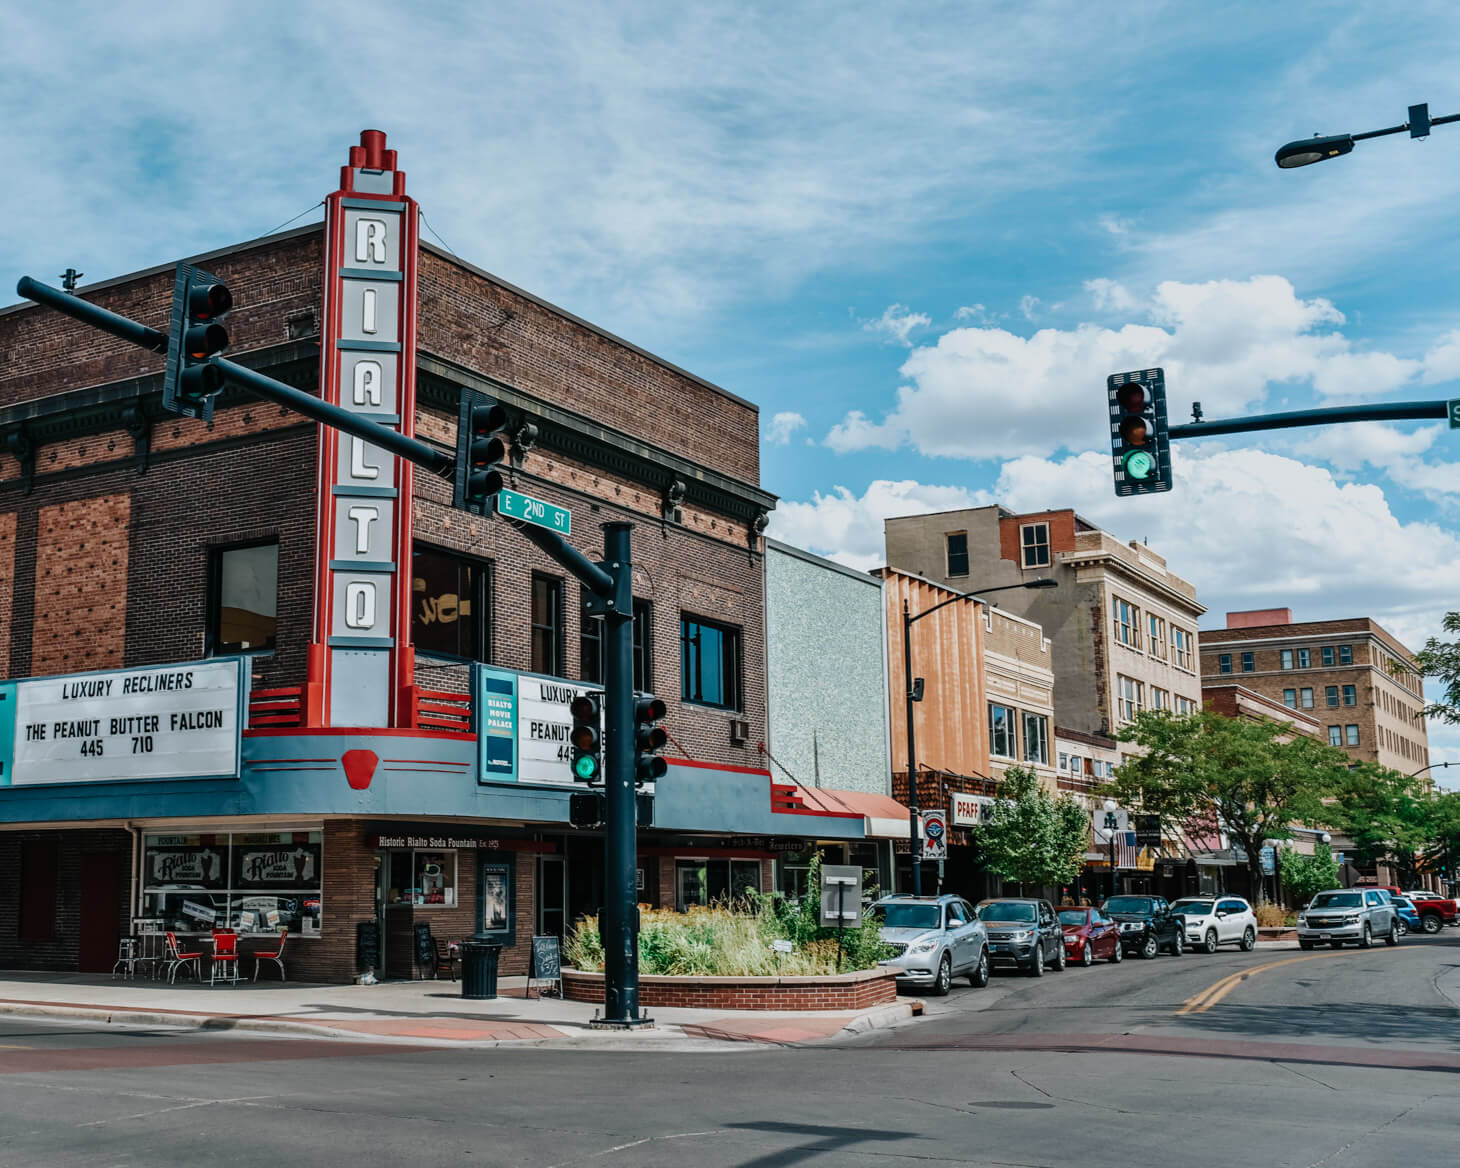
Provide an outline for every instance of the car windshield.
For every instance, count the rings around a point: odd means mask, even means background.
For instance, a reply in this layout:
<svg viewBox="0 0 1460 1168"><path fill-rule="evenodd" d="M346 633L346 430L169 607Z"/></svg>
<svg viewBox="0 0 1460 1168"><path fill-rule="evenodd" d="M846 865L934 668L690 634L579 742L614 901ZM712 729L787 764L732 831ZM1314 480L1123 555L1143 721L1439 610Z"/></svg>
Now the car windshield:
<svg viewBox="0 0 1460 1168"><path fill-rule="evenodd" d="M979 918L986 921L998 921L1020 923L1033 923L1037 918L1035 906L1024 902L992 902L977 909Z"/></svg>
<svg viewBox="0 0 1460 1168"><path fill-rule="evenodd" d="M1087 910L1082 909L1060 910L1059 918L1061 925L1082 926L1087 923Z"/></svg>
<svg viewBox="0 0 1460 1168"><path fill-rule="evenodd" d="M1104 910L1109 913L1148 913L1153 911L1153 903L1151 898L1135 896L1116 896L1107 900L1104 906Z"/></svg>
<svg viewBox="0 0 1460 1168"><path fill-rule="evenodd" d="M1335 908L1357 908L1362 907L1362 894L1357 892L1333 892L1322 893L1314 897L1310 907L1314 909Z"/></svg>
<svg viewBox="0 0 1460 1168"><path fill-rule="evenodd" d="M1209 915L1213 908L1213 902L1201 900L1179 900L1172 905L1172 912L1183 913L1191 915Z"/></svg>
<svg viewBox="0 0 1460 1168"><path fill-rule="evenodd" d="M1392 902L1397 906L1402 909L1413 911L1413 905L1407 898L1395 897Z"/></svg>
<svg viewBox="0 0 1460 1168"><path fill-rule="evenodd" d="M883 927L892 928L923 929L935 929L940 926L941 913L938 905L919 903L890 903L877 908L882 917L881 923Z"/></svg>

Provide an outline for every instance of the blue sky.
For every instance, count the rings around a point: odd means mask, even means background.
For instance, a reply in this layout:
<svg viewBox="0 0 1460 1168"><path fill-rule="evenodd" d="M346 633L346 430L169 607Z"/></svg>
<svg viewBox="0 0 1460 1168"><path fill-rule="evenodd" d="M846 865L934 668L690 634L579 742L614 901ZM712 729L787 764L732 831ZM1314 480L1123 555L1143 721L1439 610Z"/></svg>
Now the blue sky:
<svg viewBox="0 0 1460 1168"><path fill-rule="evenodd" d="M1360 144L1351 157L1288 173L1272 165L1273 149L1292 137L1392 126L1419 100L1437 115L1460 111L1460 18L1453 4L1415 1L1399 16L1374 4L965 3L851 4L252 5L218 9L114 3L10 12L0 51L9 199L0 223L0 286L76 266L94 281L264 233L317 203L362 127L386 129L433 232L463 256L760 404L764 484L783 498L772 533L857 565L878 563L885 515L995 501L1020 509L1072 505L1122 538L1145 538L1197 587L1215 625L1227 609L1287 605L1302 619L1371 614L1415 646L1455 607L1460 457L1442 425L1353 426L1179 445L1171 495L1116 501L1101 448L1103 378L1115 370L1164 364L1174 416L1200 398L1208 418L1319 404L1460 396L1460 296L1453 206L1460 177L1460 125ZM1460 734L1432 726L1433 757L1460 760Z"/></svg>

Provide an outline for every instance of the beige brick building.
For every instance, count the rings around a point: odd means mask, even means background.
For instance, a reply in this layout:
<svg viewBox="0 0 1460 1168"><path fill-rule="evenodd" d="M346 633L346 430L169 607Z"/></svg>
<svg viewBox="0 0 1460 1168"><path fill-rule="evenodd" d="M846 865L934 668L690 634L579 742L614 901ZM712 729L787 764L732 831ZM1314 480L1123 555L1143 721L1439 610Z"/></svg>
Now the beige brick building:
<svg viewBox="0 0 1460 1168"><path fill-rule="evenodd" d="M1372 761L1410 775L1430 765L1421 677L1410 650L1377 623L1367 618L1295 623L1289 608L1227 613L1226 628L1202 632L1201 669L1204 684L1237 683L1319 723L1319 739L1344 748L1355 760Z"/></svg>
<svg viewBox="0 0 1460 1168"><path fill-rule="evenodd" d="M989 713L989 776L1000 781L1006 768L1017 764L1035 770L1051 793L1056 787L1054 732L1054 679L1051 644L1038 624L1001 609L978 605L977 616L983 626L983 689Z"/></svg>

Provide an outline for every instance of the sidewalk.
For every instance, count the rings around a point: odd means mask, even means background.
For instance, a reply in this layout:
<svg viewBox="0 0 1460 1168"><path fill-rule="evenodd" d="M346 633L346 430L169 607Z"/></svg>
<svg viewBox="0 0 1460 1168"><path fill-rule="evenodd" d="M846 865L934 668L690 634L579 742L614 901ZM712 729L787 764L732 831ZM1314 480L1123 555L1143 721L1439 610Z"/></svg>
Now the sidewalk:
<svg viewBox="0 0 1460 1168"><path fill-rule="evenodd" d="M157 1025L478 1047L506 1044L580 1047L592 1049L725 1049L734 1043L797 1044L894 1025L913 1016L912 999L858 1012L730 1012L679 1008L645 1009L655 1026L630 1032L590 1028L599 1006L527 994L526 978L501 978L498 998L483 1001L462 999L459 982L444 980L386 982L371 986L266 982L217 985L112 979L104 975L0 971L0 1015L29 1015L135 1025Z"/></svg>

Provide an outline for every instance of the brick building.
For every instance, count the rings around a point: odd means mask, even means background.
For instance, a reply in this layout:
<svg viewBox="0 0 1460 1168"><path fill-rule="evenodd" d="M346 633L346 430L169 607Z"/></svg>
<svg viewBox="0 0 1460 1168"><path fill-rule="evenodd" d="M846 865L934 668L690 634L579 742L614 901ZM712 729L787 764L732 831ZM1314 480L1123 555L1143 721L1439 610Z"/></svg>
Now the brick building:
<svg viewBox="0 0 1460 1168"><path fill-rule="evenodd" d="M1239 684L1319 726L1319 738L1345 749L1357 761L1372 761L1410 775L1429 765L1422 678L1410 650L1376 622L1367 618L1295 622L1289 608L1227 613L1225 628L1202 631L1201 675L1205 686Z"/></svg>
<svg viewBox="0 0 1460 1168"><path fill-rule="evenodd" d="M291 977L345 980L367 965L388 976L411 976L419 925L440 939L476 936L502 942L504 973L523 973L533 932L556 932L601 904L601 836L567 825L571 783L561 755L571 697L602 680L601 636L575 581L507 524L451 508L451 485L383 451L232 388L220 396L211 424L161 411L162 359L37 306L0 309L0 699L11 698L0 731L0 966L107 969L134 918L197 934L226 922L269 942L287 927ZM794 787L772 783L755 748L766 726L763 529L775 498L759 487L757 407L417 238L415 205L382 133L366 131L327 202L326 221L197 257L233 291L229 358L450 451L462 386L485 392L511 411L511 486L572 511L574 546L598 560L606 521L633 523L635 684L665 698L674 756L640 836L640 898L651 904L691 903L770 883L776 836L861 840L863 816L807 805ZM167 319L174 291L171 263L81 289L84 299L156 327ZM120 723L112 689L135 697ZM49 724L41 708L79 711Z"/></svg>

